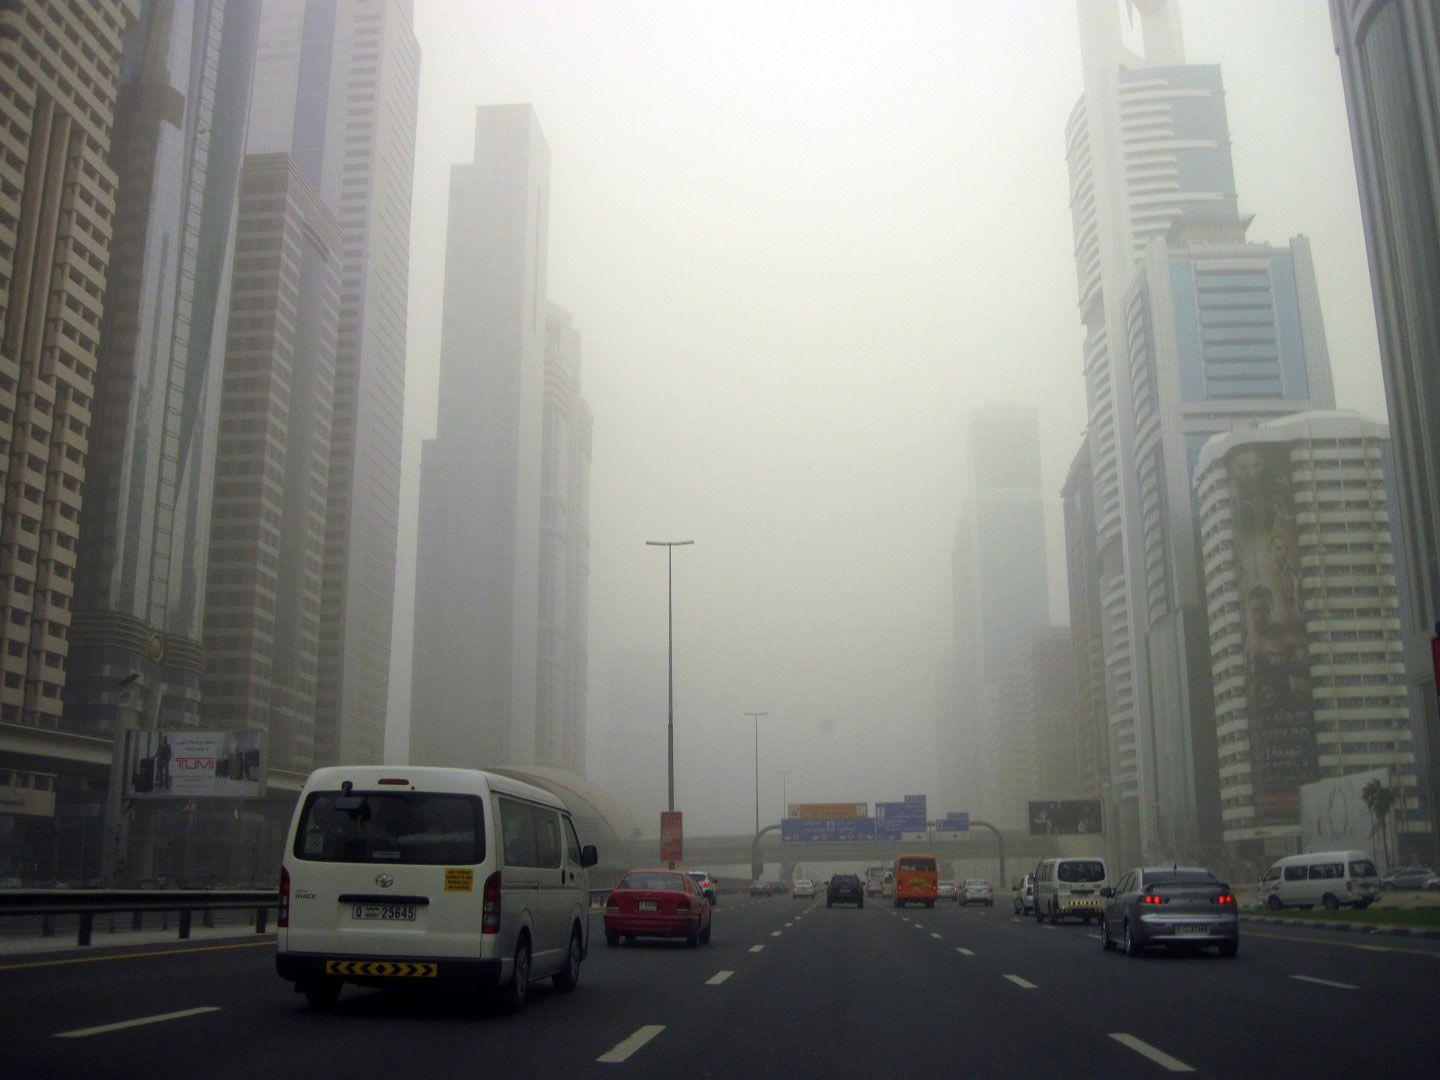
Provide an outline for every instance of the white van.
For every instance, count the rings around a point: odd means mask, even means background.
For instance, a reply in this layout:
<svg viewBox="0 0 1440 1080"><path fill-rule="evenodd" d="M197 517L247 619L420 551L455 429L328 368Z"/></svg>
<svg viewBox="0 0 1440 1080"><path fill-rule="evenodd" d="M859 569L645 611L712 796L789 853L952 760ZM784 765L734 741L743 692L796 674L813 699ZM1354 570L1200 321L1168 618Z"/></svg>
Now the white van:
<svg viewBox="0 0 1440 1080"><path fill-rule="evenodd" d="M1063 917L1079 917L1088 925L1093 918L1098 920L1101 908L1100 890L1109 884L1107 863L1101 857L1066 857L1045 859L1037 865L1034 875L1034 915L1037 923L1048 919L1052 925Z"/></svg>
<svg viewBox="0 0 1440 1080"><path fill-rule="evenodd" d="M1272 865L1263 878L1261 888L1265 906L1272 911L1294 906L1310 908L1319 903L1329 910L1350 905L1362 910L1379 898L1378 876L1374 862L1364 851L1349 850L1296 855L1283 858Z"/></svg>
<svg viewBox="0 0 1440 1080"><path fill-rule="evenodd" d="M305 783L289 831L280 877L277 971L318 1007L334 1004L345 982L374 986L409 982L470 985L497 989L510 1009L523 1007L532 979L552 977L558 990L574 989L588 946L588 868L597 862L594 846L581 846L571 816L557 797L537 787L480 770L399 766L354 766L317 769Z"/></svg>

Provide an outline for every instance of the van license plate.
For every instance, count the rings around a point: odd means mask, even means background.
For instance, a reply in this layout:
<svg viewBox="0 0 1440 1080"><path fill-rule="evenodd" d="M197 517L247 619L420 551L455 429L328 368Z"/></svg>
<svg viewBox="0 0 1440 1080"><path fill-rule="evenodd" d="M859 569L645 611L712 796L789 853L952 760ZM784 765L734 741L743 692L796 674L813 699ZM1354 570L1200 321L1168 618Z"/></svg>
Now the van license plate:
<svg viewBox="0 0 1440 1080"><path fill-rule="evenodd" d="M416 904L393 904L363 903L352 905L352 918L356 920L411 921L416 920Z"/></svg>

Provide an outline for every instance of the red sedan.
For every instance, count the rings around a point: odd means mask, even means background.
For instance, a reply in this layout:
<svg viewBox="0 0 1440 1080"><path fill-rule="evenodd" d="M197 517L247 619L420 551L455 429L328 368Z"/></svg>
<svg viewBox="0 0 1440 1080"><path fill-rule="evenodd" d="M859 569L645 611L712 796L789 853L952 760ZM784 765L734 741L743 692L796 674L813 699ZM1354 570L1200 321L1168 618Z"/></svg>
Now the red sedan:
<svg viewBox="0 0 1440 1080"><path fill-rule="evenodd" d="M623 876L607 900L604 916L604 926L607 945L617 946L622 937L630 944L638 937L681 937L691 946L710 941L712 920L711 907L686 873L665 869L634 869Z"/></svg>

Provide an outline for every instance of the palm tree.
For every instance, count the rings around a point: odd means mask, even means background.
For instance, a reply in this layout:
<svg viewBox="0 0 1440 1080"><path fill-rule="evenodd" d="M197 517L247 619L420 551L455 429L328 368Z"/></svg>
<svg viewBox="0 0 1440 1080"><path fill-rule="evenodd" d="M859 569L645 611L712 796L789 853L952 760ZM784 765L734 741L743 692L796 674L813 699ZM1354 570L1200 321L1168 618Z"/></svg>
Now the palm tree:
<svg viewBox="0 0 1440 1080"><path fill-rule="evenodd" d="M1393 788L1385 785L1378 779L1372 779L1362 788L1361 797L1380 829L1382 845L1387 863L1390 862L1389 834L1387 828L1387 824L1395 803L1395 793Z"/></svg>

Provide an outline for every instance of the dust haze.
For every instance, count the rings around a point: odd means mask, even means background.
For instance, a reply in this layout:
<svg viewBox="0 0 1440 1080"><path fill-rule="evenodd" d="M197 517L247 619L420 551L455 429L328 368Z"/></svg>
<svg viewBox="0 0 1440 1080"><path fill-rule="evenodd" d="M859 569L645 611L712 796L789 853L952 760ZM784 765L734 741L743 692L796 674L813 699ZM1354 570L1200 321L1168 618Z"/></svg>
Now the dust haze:
<svg viewBox="0 0 1440 1080"><path fill-rule="evenodd" d="M585 394L596 416L592 481L588 773L650 820L665 800L665 555L646 539L694 539L675 554L676 785L688 833L739 833L751 827L755 728L743 712L758 709L762 818L778 820L783 781L790 799L877 802L935 789L935 676L951 637L951 546L968 472L963 452L971 412L994 401L1039 407L1048 522L1052 622L1067 622L1058 491L1086 424L1063 127L1082 90L1074 0L928 3L521 3L415 0L422 59L411 269L405 465L388 754L404 761L408 722L419 443L434 432L449 165L471 158L475 105L531 101L552 152L549 296L572 312L583 337ZM1256 215L1250 238L1282 243L1301 231L1312 239L1339 406L1384 415L1374 319L1344 103L1326 6L1309 0L1191 0L1185 9L1188 60L1222 64L1241 208Z"/></svg>

